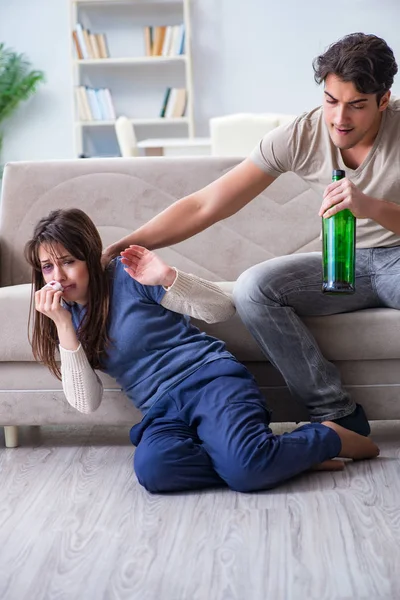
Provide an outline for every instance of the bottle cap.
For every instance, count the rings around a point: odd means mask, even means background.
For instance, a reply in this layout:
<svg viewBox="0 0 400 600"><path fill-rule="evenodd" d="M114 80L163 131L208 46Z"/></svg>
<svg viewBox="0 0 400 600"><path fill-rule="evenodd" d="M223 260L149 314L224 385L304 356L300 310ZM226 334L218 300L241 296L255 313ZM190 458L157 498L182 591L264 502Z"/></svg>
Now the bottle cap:
<svg viewBox="0 0 400 600"><path fill-rule="evenodd" d="M332 173L332 177L340 178L344 178L345 176L345 171L343 170L333 170Z"/></svg>

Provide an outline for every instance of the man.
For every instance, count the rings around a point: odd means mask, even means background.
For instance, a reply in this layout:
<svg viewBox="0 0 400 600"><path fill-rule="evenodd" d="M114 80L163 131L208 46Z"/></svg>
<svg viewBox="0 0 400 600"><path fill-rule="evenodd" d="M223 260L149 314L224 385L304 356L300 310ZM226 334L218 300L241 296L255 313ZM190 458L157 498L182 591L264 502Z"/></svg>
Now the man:
<svg viewBox="0 0 400 600"><path fill-rule="evenodd" d="M179 242L236 213L272 183L282 173L292 170L322 195L320 216L328 217L346 208L351 210L357 218L356 294L340 298L321 295L321 253L308 253L281 257L256 265L241 275L235 287L235 302L240 316L268 358L282 373L292 394L307 406L312 421L330 420L364 435L369 435L370 429L362 407L354 403L342 386L337 369L323 357L313 337L299 317L309 315L325 315L381 306L400 308L400 296L395 289L400 283L400 130L400 101L390 100L390 91L397 68L393 53L384 40L374 35L354 33L331 45L325 53L315 59L313 66L317 83L324 83L324 97L322 106L267 134L248 158L224 176L201 190L178 201L148 223L106 250L106 257L113 256L132 243L153 249ZM330 184L332 169L344 169L348 177Z"/></svg>

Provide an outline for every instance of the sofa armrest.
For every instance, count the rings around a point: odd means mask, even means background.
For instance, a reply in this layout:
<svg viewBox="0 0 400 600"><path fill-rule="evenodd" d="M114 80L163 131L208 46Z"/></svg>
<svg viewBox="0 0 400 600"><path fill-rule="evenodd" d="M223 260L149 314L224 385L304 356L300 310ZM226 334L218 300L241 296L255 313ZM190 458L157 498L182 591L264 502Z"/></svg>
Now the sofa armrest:
<svg viewBox="0 0 400 600"><path fill-rule="evenodd" d="M28 338L28 325L31 290L31 284L23 284L21 285L0 287L0 362L11 361L32 361L33 359L31 347Z"/></svg>

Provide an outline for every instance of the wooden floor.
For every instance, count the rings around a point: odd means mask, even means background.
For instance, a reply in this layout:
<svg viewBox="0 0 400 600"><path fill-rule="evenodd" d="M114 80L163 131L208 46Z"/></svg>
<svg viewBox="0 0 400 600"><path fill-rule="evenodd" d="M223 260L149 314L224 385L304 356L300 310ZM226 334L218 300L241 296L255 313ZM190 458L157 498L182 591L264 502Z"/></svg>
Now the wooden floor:
<svg viewBox="0 0 400 600"><path fill-rule="evenodd" d="M400 422L374 424L373 434L381 449L381 458L371 461L347 464L344 473L309 473L273 491L255 494L240 494L225 490L166 496L150 495L139 486L132 471L132 449L125 430L110 428L27 428L23 431L21 448L0 450L0 600L313 600L400 599Z"/></svg>

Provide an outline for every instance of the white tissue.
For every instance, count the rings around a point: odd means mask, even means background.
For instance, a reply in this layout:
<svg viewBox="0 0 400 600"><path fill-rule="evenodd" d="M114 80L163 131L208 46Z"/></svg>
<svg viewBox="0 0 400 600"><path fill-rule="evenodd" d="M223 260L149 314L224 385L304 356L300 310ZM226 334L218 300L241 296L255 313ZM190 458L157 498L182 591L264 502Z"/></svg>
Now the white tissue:
<svg viewBox="0 0 400 600"><path fill-rule="evenodd" d="M56 291L64 291L64 289L62 285L58 282L56 281L52 281L43 286L46 288L50 288L55 290Z"/></svg>

